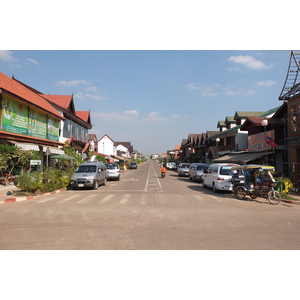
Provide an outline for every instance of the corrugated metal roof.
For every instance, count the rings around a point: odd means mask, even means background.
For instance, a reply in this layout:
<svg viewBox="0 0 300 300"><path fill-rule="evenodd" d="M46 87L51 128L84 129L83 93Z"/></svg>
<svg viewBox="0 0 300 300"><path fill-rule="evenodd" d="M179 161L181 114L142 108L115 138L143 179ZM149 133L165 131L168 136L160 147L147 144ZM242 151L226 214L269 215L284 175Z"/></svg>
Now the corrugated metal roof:
<svg viewBox="0 0 300 300"><path fill-rule="evenodd" d="M246 152L242 153L235 153L226 155L221 157L214 160L214 162L219 163L234 163L243 164L256 159L260 157L262 157L266 155L266 152ZM271 152L268 152L267 155L271 154Z"/></svg>

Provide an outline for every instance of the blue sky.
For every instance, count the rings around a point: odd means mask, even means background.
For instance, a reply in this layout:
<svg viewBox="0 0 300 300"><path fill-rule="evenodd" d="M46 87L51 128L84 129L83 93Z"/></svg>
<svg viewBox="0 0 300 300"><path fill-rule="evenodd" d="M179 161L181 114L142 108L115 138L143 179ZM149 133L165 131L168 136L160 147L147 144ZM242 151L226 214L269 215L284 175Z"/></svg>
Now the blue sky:
<svg viewBox="0 0 300 300"><path fill-rule="evenodd" d="M93 128L89 133L95 133L99 139L106 133L115 141L130 141L135 149L145 154L159 153L172 149L191 133L201 133L207 130L218 130L216 126L219 120L225 120L226 116L233 116L236 111L264 111L281 105L282 101L278 100L286 75L290 54L288 50L281 51L273 50L264 51L198 50L123 50L81 50L62 51L48 50L25 50L9 51L0 51L0 71L21 81L46 94L68 95L74 94L75 110L90 110Z"/></svg>

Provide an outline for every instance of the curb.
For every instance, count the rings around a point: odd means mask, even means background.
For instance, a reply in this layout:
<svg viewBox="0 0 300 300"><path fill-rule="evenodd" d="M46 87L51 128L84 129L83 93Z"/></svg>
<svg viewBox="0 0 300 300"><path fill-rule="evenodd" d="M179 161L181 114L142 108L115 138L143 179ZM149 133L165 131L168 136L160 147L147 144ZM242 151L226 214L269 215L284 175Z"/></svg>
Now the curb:
<svg viewBox="0 0 300 300"><path fill-rule="evenodd" d="M280 201L283 202L293 204L299 205L300 203L300 201L296 201L283 199Z"/></svg>
<svg viewBox="0 0 300 300"><path fill-rule="evenodd" d="M38 196L28 196L29 197L19 197L9 198L2 200L0 200L0 203L6 203L17 202L27 200L28 200L32 199ZM64 191L67 189L65 188L63 189L58 190L51 192L49 192L44 194L38 195L39 196L43 196L48 195L59 193L59 192Z"/></svg>

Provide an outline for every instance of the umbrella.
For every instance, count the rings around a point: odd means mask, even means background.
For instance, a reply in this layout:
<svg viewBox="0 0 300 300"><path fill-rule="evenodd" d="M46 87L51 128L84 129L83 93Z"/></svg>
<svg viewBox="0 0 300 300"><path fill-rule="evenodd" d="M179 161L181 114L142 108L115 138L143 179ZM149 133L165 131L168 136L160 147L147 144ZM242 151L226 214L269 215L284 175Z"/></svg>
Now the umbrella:
<svg viewBox="0 0 300 300"><path fill-rule="evenodd" d="M53 156L52 157L52 158L61 159L65 159L74 160L75 158L71 156L65 155L55 155Z"/></svg>

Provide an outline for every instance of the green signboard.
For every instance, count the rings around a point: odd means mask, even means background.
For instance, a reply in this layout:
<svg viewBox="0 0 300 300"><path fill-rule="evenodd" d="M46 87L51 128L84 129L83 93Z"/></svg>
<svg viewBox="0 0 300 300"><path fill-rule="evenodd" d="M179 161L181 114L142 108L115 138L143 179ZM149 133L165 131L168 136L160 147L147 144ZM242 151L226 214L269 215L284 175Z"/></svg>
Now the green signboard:
<svg viewBox="0 0 300 300"><path fill-rule="evenodd" d="M59 141L59 121L56 119L49 116L48 117L48 139L50 140Z"/></svg>
<svg viewBox="0 0 300 300"><path fill-rule="evenodd" d="M2 105L2 129L9 132L21 134L28 135L28 106L21 103L9 97L5 96L3 96Z"/></svg>
<svg viewBox="0 0 300 300"><path fill-rule="evenodd" d="M46 114L36 109L30 107L29 110L29 135L37 137L46 139L47 137Z"/></svg>
<svg viewBox="0 0 300 300"><path fill-rule="evenodd" d="M10 97L3 95L2 100L2 129L8 132L16 133L50 140L59 141L59 120L56 119L39 110L24 104Z"/></svg>

